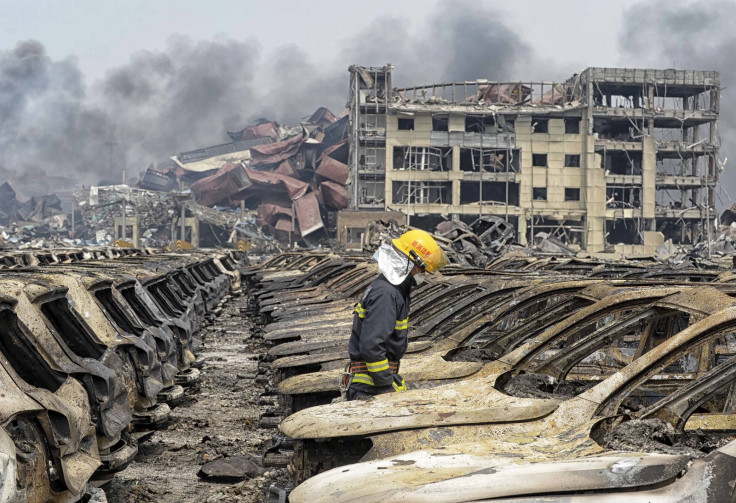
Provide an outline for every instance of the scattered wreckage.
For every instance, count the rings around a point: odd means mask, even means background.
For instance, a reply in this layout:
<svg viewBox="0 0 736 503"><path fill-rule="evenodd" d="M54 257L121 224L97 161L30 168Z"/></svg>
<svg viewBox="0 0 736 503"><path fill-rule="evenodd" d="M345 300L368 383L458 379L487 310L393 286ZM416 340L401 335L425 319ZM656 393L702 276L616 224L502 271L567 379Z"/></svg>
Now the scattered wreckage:
<svg viewBox="0 0 736 503"><path fill-rule="evenodd" d="M184 388L198 385L197 331L218 312L220 304L241 289L238 268L240 254L205 252L155 254L139 249L61 249L35 252L9 251L2 255L0 271L0 378L2 385L0 424L0 502L74 502L84 498L89 484L102 485L131 463L138 451L137 440L149 430L167 422L171 408L183 398Z"/></svg>
<svg viewBox="0 0 736 503"><path fill-rule="evenodd" d="M261 382L270 384L260 401L274 405L260 419L261 427L281 429L264 455L265 466L289 466L295 487L289 501L472 501L496 498L537 497L578 501L621 497L621 491L638 491L655 501L665 501L674 494L697 494L705 502L730 498L735 478L732 471L712 470L716 463L733 463L736 422L732 407L736 377L736 290L731 271L693 262L682 267L657 261L611 263L593 259L508 253L481 269L458 265L442 271L413 292L408 351L400 366L409 387L407 392L347 402L341 398L341 377L348 359L346 347L355 303L377 272L366 256L329 252L291 252L241 271L250 299L249 313L262 323L262 337L270 349L262 356Z"/></svg>

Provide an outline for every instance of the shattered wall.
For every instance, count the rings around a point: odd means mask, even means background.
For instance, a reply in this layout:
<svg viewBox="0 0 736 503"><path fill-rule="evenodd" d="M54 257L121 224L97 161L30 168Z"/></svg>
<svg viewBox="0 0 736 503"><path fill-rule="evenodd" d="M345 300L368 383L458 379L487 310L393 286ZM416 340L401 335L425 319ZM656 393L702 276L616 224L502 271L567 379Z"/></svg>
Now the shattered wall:
<svg viewBox="0 0 736 503"><path fill-rule="evenodd" d="M563 82L500 83L484 81L447 83L398 89L390 89L392 66L378 68L350 66L351 154L351 208L401 210L411 219L446 218L468 222L480 215L495 215L515 223L518 242L526 245L540 231L566 244L596 252L651 253L668 238L676 245L689 246L713 238L714 192L719 176L718 127L720 83L718 71L589 68Z"/></svg>

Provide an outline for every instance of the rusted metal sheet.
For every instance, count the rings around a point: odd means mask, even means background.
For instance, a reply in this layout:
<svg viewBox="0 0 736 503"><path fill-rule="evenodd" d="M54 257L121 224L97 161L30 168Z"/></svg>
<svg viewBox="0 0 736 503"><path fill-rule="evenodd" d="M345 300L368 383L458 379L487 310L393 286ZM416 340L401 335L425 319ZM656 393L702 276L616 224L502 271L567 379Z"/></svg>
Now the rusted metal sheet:
<svg viewBox="0 0 736 503"><path fill-rule="evenodd" d="M539 98L536 99L532 102L536 105L562 105L568 98L567 94L568 90L565 85L559 83L551 84L551 88L547 91Z"/></svg>
<svg viewBox="0 0 736 503"><path fill-rule="evenodd" d="M308 190L308 184L297 179L291 177L273 173L260 171L248 168L245 168L246 175L255 186L244 189L246 190L253 189L254 191L261 190L255 185L275 186L279 186L283 188L292 200L302 196ZM234 200L238 195L234 195Z"/></svg>
<svg viewBox="0 0 736 503"><path fill-rule="evenodd" d="M470 101L482 100L487 103L491 104L495 103L514 104L521 103L527 100L531 93L531 88L525 85L519 84L489 84L479 86L478 96L475 96L468 99Z"/></svg>
<svg viewBox="0 0 736 503"><path fill-rule="evenodd" d="M278 215L275 222L273 225L274 229L287 232L292 232L296 229L293 228L292 219L282 215Z"/></svg>
<svg viewBox="0 0 736 503"><path fill-rule="evenodd" d="M337 183L343 185L347 182L349 174L347 165L346 164L336 160L329 156L323 154L320 159L320 164L315 173L319 176L323 178Z"/></svg>
<svg viewBox="0 0 736 503"><path fill-rule="evenodd" d="M326 206L331 209L336 210L345 209L348 205L348 196L345 187L334 182L328 181L320 183L320 189Z"/></svg>
<svg viewBox="0 0 736 503"><path fill-rule="evenodd" d="M279 127L277 122L266 122L244 128L243 130L236 133L229 132L228 134L233 141L245 140L265 137L269 137L275 140L278 138L278 131Z"/></svg>
<svg viewBox="0 0 736 503"><path fill-rule="evenodd" d="M292 209L290 204L287 205L285 201L280 204L274 203L265 203L258 206L257 215L261 222L261 225L274 225L279 218L287 218L290 220L292 216Z"/></svg>
<svg viewBox="0 0 736 503"><path fill-rule="evenodd" d="M307 120L307 122L321 125L323 127L335 122L337 118L328 108L324 107L319 107Z"/></svg>
<svg viewBox="0 0 736 503"><path fill-rule="evenodd" d="M254 167L261 165L279 163L288 158L296 154L303 141L303 137L299 134L290 137L278 142L270 144L254 146L250 150L251 157L250 166Z"/></svg>
<svg viewBox="0 0 736 503"><path fill-rule="evenodd" d="M281 162L277 168L272 172L275 173L294 178L298 178L298 173L300 169L303 169L303 163L298 163L295 157L291 157Z"/></svg>
<svg viewBox="0 0 736 503"><path fill-rule="evenodd" d="M329 156L330 158L347 165L349 158L349 143L347 138L346 138L324 149L321 156Z"/></svg>
<svg viewBox="0 0 736 503"><path fill-rule="evenodd" d="M305 236L310 234L320 229L324 228L317 199L314 193L309 193L294 200L294 206L296 215L298 219L300 235Z"/></svg>
<svg viewBox="0 0 736 503"><path fill-rule="evenodd" d="M252 184L245 173L244 168L239 164L228 163L215 174L201 179L195 182L191 185L191 189L198 203L205 206L211 206L222 200L227 198L244 188Z"/></svg>

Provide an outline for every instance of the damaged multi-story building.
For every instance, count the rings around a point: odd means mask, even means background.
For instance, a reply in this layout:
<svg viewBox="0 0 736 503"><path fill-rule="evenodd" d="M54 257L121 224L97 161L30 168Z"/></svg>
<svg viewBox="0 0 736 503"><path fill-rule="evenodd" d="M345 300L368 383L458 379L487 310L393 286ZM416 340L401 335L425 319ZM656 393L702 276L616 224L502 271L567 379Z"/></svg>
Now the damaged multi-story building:
<svg viewBox="0 0 736 503"><path fill-rule="evenodd" d="M715 219L714 198L720 170L718 133L720 74L714 71L664 70L616 68L588 68L562 82L494 82L482 80L392 88L392 65L381 67L350 66L350 194L352 210L401 210L411 225L431 228L444 218L469 222L484 214L502 217L515 226L519 243L528 244L540 231L591 252L651 253L667 240L687 247L713 236Z"/></svg>

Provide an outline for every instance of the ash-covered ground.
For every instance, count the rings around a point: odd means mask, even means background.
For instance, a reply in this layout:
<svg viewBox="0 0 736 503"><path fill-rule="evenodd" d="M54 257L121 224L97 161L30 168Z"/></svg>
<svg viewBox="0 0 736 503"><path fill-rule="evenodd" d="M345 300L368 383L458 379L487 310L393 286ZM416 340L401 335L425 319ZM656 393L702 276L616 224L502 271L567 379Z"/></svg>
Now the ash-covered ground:
<svg viewBox="0 0 736 503"><path fill-rule="evenodd" d="M140 442L138 455L134 463L103 488L110 503L154 502L158 503L211 502L266 502L269 486L284 475L283 470L265 468L263 474L250 476L243 480L221 479L216 481L203 479L197 475L202 465L218 459L252 455L260 456L276 430L258 428L259 416L267 407L258 405L258 398L264 387L255 382L262 339L251 339L252 322L240 313L240 307L246 306L246 296L241 296L230 300L214 323L203 331L204 341L202 352L207 361L201 371L201 384L198 392L189 393L184 402L172 408L172 420L168 425Z"/></svg>

